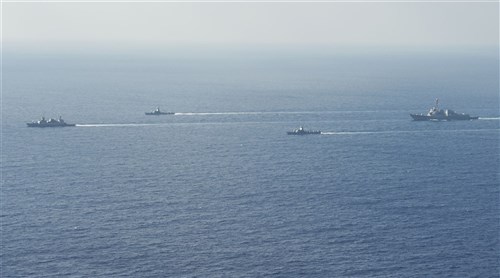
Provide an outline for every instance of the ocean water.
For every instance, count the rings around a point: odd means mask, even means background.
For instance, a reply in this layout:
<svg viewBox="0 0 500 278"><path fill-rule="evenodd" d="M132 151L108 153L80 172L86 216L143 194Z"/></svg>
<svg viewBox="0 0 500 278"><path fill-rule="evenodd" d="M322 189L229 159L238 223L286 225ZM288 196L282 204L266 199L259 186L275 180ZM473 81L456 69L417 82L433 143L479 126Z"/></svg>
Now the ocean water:
<svg viewBox="0 0 500 278"><path fill-rule="evenodd" d="M500 277L499 109L498 56L467 54L443 55L422 53L411 55L357 55L318 57L233 57L198 59L149 58L145 56L4 56L2 104L1 277L266 277ZM426 112L439 96L442 107L482 117L476 121L438 122L412 122L408 113ZM63 116L67 122L78 124L74 128L46 129L27 128L25 123L41 117ZM324 131L321 135L287 136L285 132L301 126ZM177 114L157 117L143 115L157 106Z"/></svg>

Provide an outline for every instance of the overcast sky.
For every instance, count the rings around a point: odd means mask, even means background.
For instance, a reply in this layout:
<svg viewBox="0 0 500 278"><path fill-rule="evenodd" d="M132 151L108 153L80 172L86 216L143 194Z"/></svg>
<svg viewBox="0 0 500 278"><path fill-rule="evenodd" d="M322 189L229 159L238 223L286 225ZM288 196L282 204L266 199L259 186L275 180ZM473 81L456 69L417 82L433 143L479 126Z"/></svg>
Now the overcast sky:
<svg viewBox="0 0 500 278"><path fill-rule="evenodd" d="M123 48L130 46L168 47L184 45L194 45L253 46L257 45L298 46L302 47L328 45L419 47L478 46L498 46L499 3L313 3L290 3L3 3L3 41L6 48L62 48L77 44L84 44L90 47L109 46Z"/></svg>

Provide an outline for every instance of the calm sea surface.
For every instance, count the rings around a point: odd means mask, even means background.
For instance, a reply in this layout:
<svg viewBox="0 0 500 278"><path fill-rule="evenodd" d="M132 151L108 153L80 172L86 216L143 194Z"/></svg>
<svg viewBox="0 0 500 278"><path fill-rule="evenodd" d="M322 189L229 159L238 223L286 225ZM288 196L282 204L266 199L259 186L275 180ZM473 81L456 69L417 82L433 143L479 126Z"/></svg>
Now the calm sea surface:
<svg viewBox="0 0 500 278"><path fill-rule="evenodd" d="M69 57L4 56L2 106L1 277L111 277L116 276L151 277L500 277L499 133L498 57L475 55L418 55L410 56L398 55L330 57L272 58L179 59L115 56L73 58ZM412 122L408 113L427 112L438 96L443 107L482 117L476 121L438 122ZM42 116L51 117L63 116L67 122L78 124L72 128L34 129L25 124ZM287 136L286 131L302 126L323 131L323 135ZM157 106L178 114L158 117L143 115Z"/></svg>

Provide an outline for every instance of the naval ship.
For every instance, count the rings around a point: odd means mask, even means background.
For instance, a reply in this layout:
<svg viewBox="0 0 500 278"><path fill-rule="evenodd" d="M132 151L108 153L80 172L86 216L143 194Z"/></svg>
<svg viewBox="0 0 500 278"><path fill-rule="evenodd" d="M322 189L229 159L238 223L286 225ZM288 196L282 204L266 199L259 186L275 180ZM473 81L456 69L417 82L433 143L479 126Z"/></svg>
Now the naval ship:
<svg viewBox="0 0 500 278"><path fill-rule="evenodd" d="M64 127L75 126L75 124L69 124L64 121L61 116L60 116L58 120L51 118L48 120L44 119L46 118L42 116L40 120L31 122L32 123L27 123L27 126L30 127Z"/></svg>
<svg viewBox="0 0 500 278"><path fill-rule="evenodd" d="M436 99L435 106L436 107L432 107L426 115L422 114L410 114L414 121L441 121L464 120L477 120L479 116L470 116L469 114L461 113L456 113L455 111L448 109L439 109L439 99Z"/></svg>
<svg viewBox="0 0 500 278"><path fill-rule="evenodd" d="M150 112L145 112L145 115L171 115L176 113L173 112L161 112L159 107L157 107L154 111Z"/></svg>
<svg viewBox="0 0 500 278"><path fill-rule="evenodd" d="M307 130L305 130L301 125L299 128L292 131L287 132L288 135L300 135L317 134L321 134L321 131Z"/></svg>

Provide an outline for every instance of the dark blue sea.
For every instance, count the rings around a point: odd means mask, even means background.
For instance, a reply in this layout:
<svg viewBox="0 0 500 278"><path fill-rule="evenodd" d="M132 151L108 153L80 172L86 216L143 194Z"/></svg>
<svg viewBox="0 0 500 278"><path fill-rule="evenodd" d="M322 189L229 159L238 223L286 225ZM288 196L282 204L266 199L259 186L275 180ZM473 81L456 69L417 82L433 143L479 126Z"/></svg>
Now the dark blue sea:
<svg viewBox="0 0 500 278"><path fill-rule="evenodd" d="M488 55L476 52L454 53L380 53L340 55L293 55L286 53L261 55L256 51L245 55L181 57L115 54L4 55L2 103L1 277L424 277L500 277L500 160L499 65L498 54ZM478 121L413 122L408 113L426 113L434 102L439 97L441 107L480 116ZM28 128L25 123L42 117L62 117L77 127L59 128ZM288 136L285 132L301 127L323 131L322 135ZM145 116L157 106L176 115Z"/></svg>

